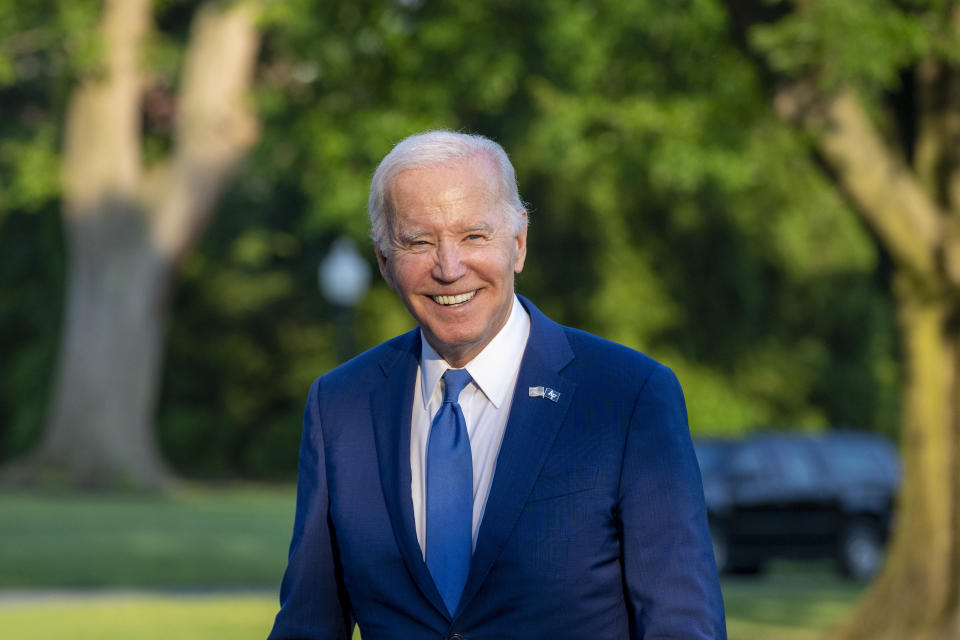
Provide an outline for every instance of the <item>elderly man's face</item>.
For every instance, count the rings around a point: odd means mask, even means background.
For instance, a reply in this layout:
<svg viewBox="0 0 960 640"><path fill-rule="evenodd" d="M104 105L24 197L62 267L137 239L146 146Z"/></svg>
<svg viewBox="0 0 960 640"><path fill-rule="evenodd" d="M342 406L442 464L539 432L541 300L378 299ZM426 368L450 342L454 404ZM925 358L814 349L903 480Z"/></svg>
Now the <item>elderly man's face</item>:
<svg viewBox="0 0 960 640"><path fill-rule="evenodd" d="M496 175L492 161L481 155L451 163L402 172L392 184L391 201L394 213L392 249L385 253L378 251L380 270L388 284L397 292L422 329L428 342L451 366L461 367L481 351L504 325L509 317L514 298L514 274L522 271L526 249L526 229L515 234L496 189Z"/></svg>

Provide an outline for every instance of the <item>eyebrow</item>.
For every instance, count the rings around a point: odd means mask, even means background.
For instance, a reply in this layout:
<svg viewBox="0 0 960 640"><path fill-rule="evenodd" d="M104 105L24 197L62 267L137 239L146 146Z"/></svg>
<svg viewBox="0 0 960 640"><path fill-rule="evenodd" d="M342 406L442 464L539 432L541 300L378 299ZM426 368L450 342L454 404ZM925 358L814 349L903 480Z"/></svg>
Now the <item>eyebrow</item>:
<svg viewBox="0 0 960 640"><path fill-rule="evenodd" d="M432 235L428 232L423 230L411 230L409 231L398 233L397 239L402 243L408 243L425 236ZM476 224L462 229L457 233L469 233L477 231L481 231L489 233L493 231L489 224Z"/></svg>
<svg viewBox="0 0 960 640"><path fill-rule="evenodd" d="M413 230L406 232L402 232L398 234L397 239L402 243L407 243L429 234L425 231L421 230Z"/></svg>
<svg viewBox="0 0 960 640"><path fill-rule="evenodd" d="M479 225L474 225L463 229L462 232L465 233L476 231L480 231L491 232L492 230L490 226L486 224L477 224Z"/></svg>

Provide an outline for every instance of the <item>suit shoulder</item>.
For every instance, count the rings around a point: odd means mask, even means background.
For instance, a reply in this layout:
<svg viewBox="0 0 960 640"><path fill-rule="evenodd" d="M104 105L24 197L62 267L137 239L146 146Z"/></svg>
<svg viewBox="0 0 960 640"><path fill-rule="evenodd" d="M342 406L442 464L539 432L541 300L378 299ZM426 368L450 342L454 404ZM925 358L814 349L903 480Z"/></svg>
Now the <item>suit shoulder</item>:
<svg viewBox="0 0 960 640"><path fill-rule="evenodd" d="M578 359L595 360L601 360L612 363L623 363L631 367L638 367L651 370L663 365L644 353L623 345L576 328L563 327L565 333L571 347Z"/></svg>
<svg viewBox="0 0 960 640"><path fill-rule="evenodd" d="M642 352L612 341L575 328L564 327L564 331L575 357L570 366L588 373L591 377L604 379L617 386L625 383L635 387L638 383L642 384L655 375L675 380L675 376L670 369Z"/></svg>

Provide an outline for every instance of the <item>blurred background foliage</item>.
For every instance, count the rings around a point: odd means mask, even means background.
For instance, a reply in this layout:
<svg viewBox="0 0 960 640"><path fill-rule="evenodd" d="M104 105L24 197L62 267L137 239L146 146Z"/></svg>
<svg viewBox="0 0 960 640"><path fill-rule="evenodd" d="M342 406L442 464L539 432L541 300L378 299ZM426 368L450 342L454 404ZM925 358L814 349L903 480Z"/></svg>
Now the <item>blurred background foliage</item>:
<svg viewBox="0 0 960 640"><path fill-rule="evenodd" d="M774 117L757 66L734 41L727 9L717 0L513 3L504 0L464 3L425 0L289 1L268 3L255 91L263 135L198 247L184 260L172 301L158 429L164 455L181 474L202 478L293 479L303 402L311 380L338 364L337 312L318 292L316 268L337 236L352 236L375 270L364 211L372 170L396 141L411 133L440 127L485 134L503 143L517 168L521 194L530 206L529 258L516 288L553 318L642 350L675 369L684 387L694 435L737 434L768 426L807 428L846 426L896 434L898 370L887 258L808 154L807 141ZM45 0L33 3L0 2L0 461L14 458L36 441L43 426L62 308L64 264L58 197L58 158L64 103L73 77L97 55L92 32L98 1ZM199 3L186 0L157 1L143 124L148 152L169 147L171 102L188 27ZM414 325L386 285L377 280L356 310L353 342L365 349ZM919 47L935 46L918 37L849 68L838 50L838 74L858 75L878 92L897 82L888 70ZM812 63L794 43L812 27L799 18L756 33L757 47L784 52L772 62L792 71ZM816 34L857 33L842 6L817 14ZM910 27L875 11L871 28L910 35ZM813 46L846 46L824 35Z"/></svg>

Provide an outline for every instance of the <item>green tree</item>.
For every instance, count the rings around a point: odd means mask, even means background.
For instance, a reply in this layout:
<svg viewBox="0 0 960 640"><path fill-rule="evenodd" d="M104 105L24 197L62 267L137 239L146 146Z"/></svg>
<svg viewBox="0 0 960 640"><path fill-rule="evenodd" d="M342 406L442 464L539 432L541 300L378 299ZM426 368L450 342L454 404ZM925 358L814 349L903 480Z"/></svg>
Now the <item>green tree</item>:
<svg viewBox="0 0 960 640"><path fill-rule="evenodd" d="M214 225L184 266L175 306L160 423L160 436L177 467L195 473L291 475L304 392L312 378L335 365L331 316L317 292L315 269L332 239L343 232L364 243L366 192L372 169L397 139L437 126L481 132L499 139L511 153L519 172L521 193L531 204L530 258L517 287L554 317L646 351L676 368L685 387L695 433L723 435L765 426L816 428L838 424L895 433L897 406L894 335L881 258L852 211L807 156L804 142L773 115L757 68L730 39L728 15L716 1L685 3L402 3L375 1L337 3L291 0L268 8L257 89L264 134ZM412 325L391 291L378 281L359 308L359 344L368 347Z"/></svg>
<svg viewBox="0 0 960 640"><path fill-rule="evenodd" d="M167 475L156 447L153 420L162 352L166 301L176 265L198 237L234 169L256 137L256 124L245 101L258 44L251 3L207 4L198 10L185 52L169 155L145 163L141 112L149 79L144 53L153 9L149 0L109 0L103 4L94 54L71 90L66 109L61 167L63 216L68 257L67 294L51 404L42 441L31 457L7 469L6 478L18 482L54 476L71 485L155 487L163 485Z"/></svg>
<svg viewBox="0 0 960 640"><path fill-rule="evenodd" d="M692 426L696 433L735 433L766 425L819 428L833 423L894 432L897 402L889 305L883 293L882 259L842 198L806 156L804 141L772 114L759 72L730 38L728 15L715 0L683 2L426 2L288 0L265 5L254 91L262 135L212 215L211 226L170 272L171 323L158 417L159 437L165 457L179 472L203 476L291 477L295 462L302 397L311 379L336 364L332 311L317 295L316 268L330 242L342 233L364 242L366 193L372 169L394 142L411 133L439 126L481 132L500 140L515 159L523 195L531 204L530 258L517 288L557 319L644 350L677 369L687 394ZM17 390L42 388L54 340L49 325L26 329L33 306L18 306L41 286L23 278L25 260L3 267L0 299L11 315L3 341L20 365L3 372L3 413L17 429L0 438L1 456L26 441L40 403L20 403ZM155 35L148 48L153 75L144 96L143 164L171 157L174 88L198 2L167 0L154 5ZM370 346L412 325L393 293L378 281L358 308L359 345ZM48 216L27 216L21 203L0 224L0 250L12 247L14 228L30 242L21 252L59 251ZM61 81L60 98L44 93L45 122L53 123L46 153L55 165L58 115L72 82ZM59 3L58 18L77 10L92 24L99 3ZM18 77L4 96L23 101L29 83ZM60 287L54 263L44 266L45 281ZM10 33L29 30L18 22Z"/></svg>
<svg viewBox="0 0 960 640"><path fill-rule="evenodd" d="M72 35L85 32L89 7L77 2L71 5L75 10L56 14L57 20L50 20L49 7L0 2L0 257L0 350L3 354L0 384L0 459L7 459L33 442L46 408L49 373L55 354L62 298L63 245L57 211L59 191L57 145L59 135L57 99L62 94L70 60L83 60L86 50Z"/></svg>
<svg viewBox="0 0 960 640"><path fill-rule="evenodd" d="M745 39L770 70L774 108L802 132L837 186L870 229L877 244L893 260L893 291L904 363L901 422L905 475L893 542L885 571L838 638L956 638L960 633L960 377L960 41L960 5L951 1L870 2L728 3Z"/></svg>

